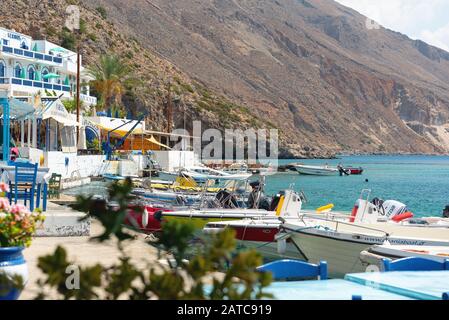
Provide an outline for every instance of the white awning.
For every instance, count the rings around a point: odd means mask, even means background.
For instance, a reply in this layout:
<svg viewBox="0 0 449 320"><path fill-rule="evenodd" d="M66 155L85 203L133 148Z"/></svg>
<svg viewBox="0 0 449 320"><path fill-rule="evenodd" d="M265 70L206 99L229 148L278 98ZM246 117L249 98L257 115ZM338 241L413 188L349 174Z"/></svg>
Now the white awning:
<svg viewBox="0 0 449 320"><path fill-rule="evenodd" d="M39 111L37 117L43 119L41 120L52 119L56 121L56 122L60 123L64 126L82 126L82 124L72 119L71 115L68 112L63 104L58 98L54 100L47 100L42 103L44 107L43 110Z"/></svg>

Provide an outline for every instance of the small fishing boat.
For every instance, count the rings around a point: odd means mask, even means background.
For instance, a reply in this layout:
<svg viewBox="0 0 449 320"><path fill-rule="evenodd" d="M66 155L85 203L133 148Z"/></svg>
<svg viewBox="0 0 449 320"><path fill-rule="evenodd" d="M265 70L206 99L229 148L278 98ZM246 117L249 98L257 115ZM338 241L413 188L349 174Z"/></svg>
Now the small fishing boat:
<svg viewBox="0 0 449 320"><path fill-rule="evenodd" d="M386 258L393 260L411 257L421 257L426 259L444 263L445 259L449 259L449 247L441 246L418 246L396 245L387 244L389 245L377 245L369 248L360 253L360 260L367 266L377 266L381 271L383 266L382 260Z"/></svg>
<svg viewBox="0 0 449 320"><path fill-rule="evenodd" d="M247 219L232 221L209 222L203 229L204 234L210 234L220 232L227 228L233 229L236 233L236 238L239 248L250 249L256 249L266 260L274 260L282 258L295 259L304 259L300 252L293 242L288 239L284 241L280 238L280 229L284 219L294 217L296 218L301 215L302 204L304 197L303 193L297 194L287 190L285 196L278 194L276 198L280 200L279 201L276 212L273 216L262 218L254 217Z"/></svg>
<svg viewBox="0 0 449 320"><path fill-rule="evenodd" d="M315 166L299 164L295 164L294 166L297 171L301 174L306 175L327 176L331 176L336 175L340 172L337 168L328 166L329 165L321 166Z"/></svg>
<svg viewBox="0 0 449 320"><path fill-rule="evenodd" d="M350 175L362 175L364 171L365 170L361 167L357 168L349 166L345 166L347 167L342 167L343 171Z"/></svg>
<svg viewBox="0 0 449 320"><path fill-rule="evenodd" d="M382 245L388 243L393 245L442 246L449 247L449 220L440 218L430 218L416 219L410 218L409 213L386 216L379 215L380 210L365 209L362 204L363 209L359 209L356 216L326 214L322 215L303 215L301 219L293 220L287 220L280 230L289 234L292 240L310 262L316 263L322 260L329 262L329 274L334 277L341 277L348 273L366 272L366 267L360 259L360 253L375 245Z"/></svg>
<svg viewBox="0 0 449 320"><path fill-rule="evenodd" d="M274 201L275 208L273 210L257 209L253 209L237 207L230 208L228 204L234 204L234 201L226 198L221 198L226 202L219 204L223 207L215 208L172 208L168 210L164 209L157 210L157 208L146 206L144 213L145 217L140 220L148 223L139 225L141 230L151 230L155 231L160 230L160 226L163 221L178 220L176 221L192 222L198 229L201 233L207 223L214 222L233 221L246 219L277 220L279 215L299 215L301 204L297 200L299 196L295 191L287 190L282 198L276 199Z"/></svg>
<svg viewBox="0 0 449 320"><path fill-rule="evenodd" d="M172 179L181 176L193 178L196 182L205 182L209 180L245 180L251 177L253 174L246 172L238 172L232 173L214 169L204 166L194 166L186 168L181 168L177 171L172 172L168 172L160 171L160 177Z"/></svg>

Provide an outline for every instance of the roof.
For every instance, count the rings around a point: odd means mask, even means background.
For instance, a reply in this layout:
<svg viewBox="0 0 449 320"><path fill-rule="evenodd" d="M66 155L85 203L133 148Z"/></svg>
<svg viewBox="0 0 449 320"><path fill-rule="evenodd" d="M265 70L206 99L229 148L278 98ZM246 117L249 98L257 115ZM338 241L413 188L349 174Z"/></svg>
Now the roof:
<svg viewBox="0 0 449 320"><path fill-rule="evenodd" d="M10 108L10 118L18 120L24 119L32 115L35 111L34 107L32 105L7 96L7 92L0 92L0 98L6 98L9 100Z"/></svg>

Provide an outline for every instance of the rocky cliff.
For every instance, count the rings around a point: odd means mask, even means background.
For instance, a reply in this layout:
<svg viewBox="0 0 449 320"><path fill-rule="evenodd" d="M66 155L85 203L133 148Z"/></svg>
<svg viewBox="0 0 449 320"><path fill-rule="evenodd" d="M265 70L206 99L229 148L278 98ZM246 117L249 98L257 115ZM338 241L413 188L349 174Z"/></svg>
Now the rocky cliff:
<svg viewBox="0 0 449 320"><path fill-rule="evenodd" d="M126 33L134 35L146 46L172 62L192 77L206 83L212 88L263 118L268 119L282 130L286 138L284 142L297 154L319 153L323 151L344 152L440 153L449 151L449 53L391 30L371 28L364 16L331 0L136 0L132 1L110 0L82 0L93 8L103 6L112 20Z"/></svg>

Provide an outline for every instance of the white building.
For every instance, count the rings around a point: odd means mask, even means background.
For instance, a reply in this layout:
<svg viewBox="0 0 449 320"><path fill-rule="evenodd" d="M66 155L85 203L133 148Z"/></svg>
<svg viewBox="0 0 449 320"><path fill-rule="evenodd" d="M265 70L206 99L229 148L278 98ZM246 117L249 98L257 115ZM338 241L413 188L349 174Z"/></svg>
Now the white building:
<svg viewBox="0 0 449 320"><path fill-rule="evenodd" d="M50 96L62 96L62 99L74 99L76 95L77 53L63 48L46 40L34 40L30 37L14 31L0 28L0 90L5 90L13 97L23 97L30 96L40 93L41 97ZM97 101L95 97L90 96L89 86L85 85L81 89L80 99L86 107L96 105ZM83 72L85 68L81 67L81 83L86 83L91 79Z"/></svg>

